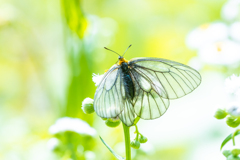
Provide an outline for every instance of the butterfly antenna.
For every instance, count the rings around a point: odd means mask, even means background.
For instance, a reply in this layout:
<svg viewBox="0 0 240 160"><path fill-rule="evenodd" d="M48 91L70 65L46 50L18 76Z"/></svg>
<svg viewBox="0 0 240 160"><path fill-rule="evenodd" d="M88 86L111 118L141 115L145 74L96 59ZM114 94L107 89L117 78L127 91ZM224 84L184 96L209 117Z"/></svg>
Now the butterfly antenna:
<svg viewBox="0 0 240 160"><path fill-rule="evenodd" d="M115 53L120 56L117 52L114 51L109 49L106 47L104 47L105 49Z"/></svg>
<svg viewBox="0 0 240 160"><path fill-rule="evenodd" d="M132 45L131 43L128 48L127 48L122 56L123 57L126 52Z"/></svg>

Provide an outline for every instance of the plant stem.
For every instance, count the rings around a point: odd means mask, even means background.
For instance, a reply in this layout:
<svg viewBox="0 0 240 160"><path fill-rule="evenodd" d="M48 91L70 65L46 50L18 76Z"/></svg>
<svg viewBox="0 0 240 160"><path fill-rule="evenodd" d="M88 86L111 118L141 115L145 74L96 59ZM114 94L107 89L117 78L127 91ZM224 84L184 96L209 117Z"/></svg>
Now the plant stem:
<svg viewBox="0 0 240 160"><path fill-rule="evenodd" d="M131 128L127 126L123 123L122 122L124 132L125 142L125 148L126 156L126 160L131 160L131 150L130 143L130 139L129 128Z"/></svg>

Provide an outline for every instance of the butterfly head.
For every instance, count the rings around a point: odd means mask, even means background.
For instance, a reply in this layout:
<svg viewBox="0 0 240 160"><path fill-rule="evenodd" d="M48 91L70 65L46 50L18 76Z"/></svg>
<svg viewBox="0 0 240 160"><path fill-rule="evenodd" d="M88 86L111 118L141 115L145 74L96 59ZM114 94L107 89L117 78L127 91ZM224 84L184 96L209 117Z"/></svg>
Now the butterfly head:
<svg viewBox="0 0 240 160"><path fill-rule="evenodd" d="M125 63L129 63L128 62L124 57L120 56L119 55L118 62L119 66L120 65L125 62Z"/></svg>

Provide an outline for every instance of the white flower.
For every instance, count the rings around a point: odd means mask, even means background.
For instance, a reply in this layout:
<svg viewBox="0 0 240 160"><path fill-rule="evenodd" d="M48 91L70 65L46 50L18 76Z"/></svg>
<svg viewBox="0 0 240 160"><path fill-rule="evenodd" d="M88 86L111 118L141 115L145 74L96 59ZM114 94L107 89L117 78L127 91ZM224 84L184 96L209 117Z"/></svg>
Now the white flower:
<svg viewBox="0 0 240 160"><path fill-rule="evenodd" d="M240 75L238 78L237 76L233 74L232 76L227 78L225 81L225 88L227 92L227 93L232 94L233 94L240 97Z"/></svg>
<svg viewBox="0 0 240 160"><path fill-rule="evenodd" d="M240 41L240 22L235 22L231 24L230 29L230 33L229 33L232 38L237 41Z"/></svg>
<svg viewBox="0 0 240 160"><path fill-rule="evenodd" d="M101 75L93 73L93 75L92 79L95 84L95 86L98 86L102 79L104 75L104 74Z"/></svg>
<svg viewBox="0 0 240 160"><path fill-rule="evenodd" d="M188 65L197 70L201 70L203 67L203 63L200 59L199 57L194 57L190 59L188 63Z"/></svg>
<svg viewBox="0 0 240 160"><path fill-rule="evenodd" d="M94 152L90 151L86 151L84 152L86 160L95 160L96 158L96 154Z"/></svg>
<svg viewBox="0 0 240 160"><path fill-rule="evenodd" d="M226 41L221 41L214 43L212 43L206 46L201 48L198 53L200 59L204 62L212 64L226 65L230 65L236 63L238 63L240 60L240 44L236 42L229 40L224 40Z"/></svg>
<svg viewBox="0 0 240 160"><path fill-rule="evenodd" d="M239 15L239 10L240 0L230 0L226 2L223 6L221 11L221 15L223 19L231 21L232 20L236 19Z"/></svg>
<svg viewBox="0 0 240 160"><path fill-rule="evenodd" d="M49 150L54 150L59 144L60 143L58 139L56 138L52 138L48 140L50 141L47 142L47 146Z"/></svg>
<svg viewBox="0 0 240 160"><path fill-rule="evenodd" d="M227 25L221 22L213 22L215 23L201 25L197 28L193 30L187 35L186 40L186 45L191 49L199 49L206 45L211 44L215 42L227 39L228 35L228 29Z"/></svg>
<svg viewBox="0 0 240 160"><path fill-rule="evenodd" d="M96 130L88 125L86 122L78 118L77 118L64 117L57 120L54 125L53 125L49 128L49 132L52 134L56 134L62 132L71 131L75 132L79 134L83 134L93 136L97 135L96 134Z"/></svg>

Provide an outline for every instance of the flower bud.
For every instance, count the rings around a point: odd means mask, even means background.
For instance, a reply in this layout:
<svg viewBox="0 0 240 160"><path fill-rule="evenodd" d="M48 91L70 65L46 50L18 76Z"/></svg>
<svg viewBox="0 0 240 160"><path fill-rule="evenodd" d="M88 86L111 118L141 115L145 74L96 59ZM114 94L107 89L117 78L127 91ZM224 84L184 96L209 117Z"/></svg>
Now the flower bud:
<svg viewBox="0 0 240 160"><path fill-rule="evenodd" d="M85 114L90 114L94 112L93 101L93 99L89 98L85 98L83 102L82 103L82 109Z"/></svg>
<svg viewBox="0 0 240 160"><path fill-rule="evenodd" d="M105 122L105 124L109 127L117 127L121 122L119 118L108 118Z"/></svg>
<svg viewBox="0 0 240 160"><path fill-rule="evenodd" d="M227 125L234 128L238 126L240 123L240 119L232 117L233 116L227 116L226 121Z"/></svg>
<svg viewBox="0 0 240 160"><path fill-rule="evenodd" d="M130 143L130 144L132 148L137 149L141 148L140 147L140 142L135 139Z"/></svg>
<svg viewBox="0 0 240 160"><path fill-rule="evenodd" d="M240 117L240 107L239 102L234 102L230 103L227 109L227 113L228 113L232 116L237 118Z"/></svg>
<svg viewBox="0 0 240 160"><path fill-rule="evenodd" d="M141 134L140 134L139 138L139 142L142 143L146 143L148 139L144 136Z"/></svg>
<svg viewBox="0 0 240 160"><path fill-rule="evenodd" d="M227 158L227 160L240 160L240 158L237 156L238 157L231 155L230 154Z"/></svg>
<svg viewBox="0 0 240 160"><path fill-rule="evenodd" d="M231 154L236 157L240 154L240 149L235 147L231 150Z"/></svg>
<svg viewBox="0 0 240 160"><path fill-rule="evenodd" d="M226 158L230 155L232 154L231 151L232 150L224 150L222 153Z"/></svg>
<svg viewBox="0 0 240 160"><path fill-rule="evenodd" d="M227 115L226 111L222 109L218 109L215 113L214 117L217 119L222 119L226 117Z"/></svg>

